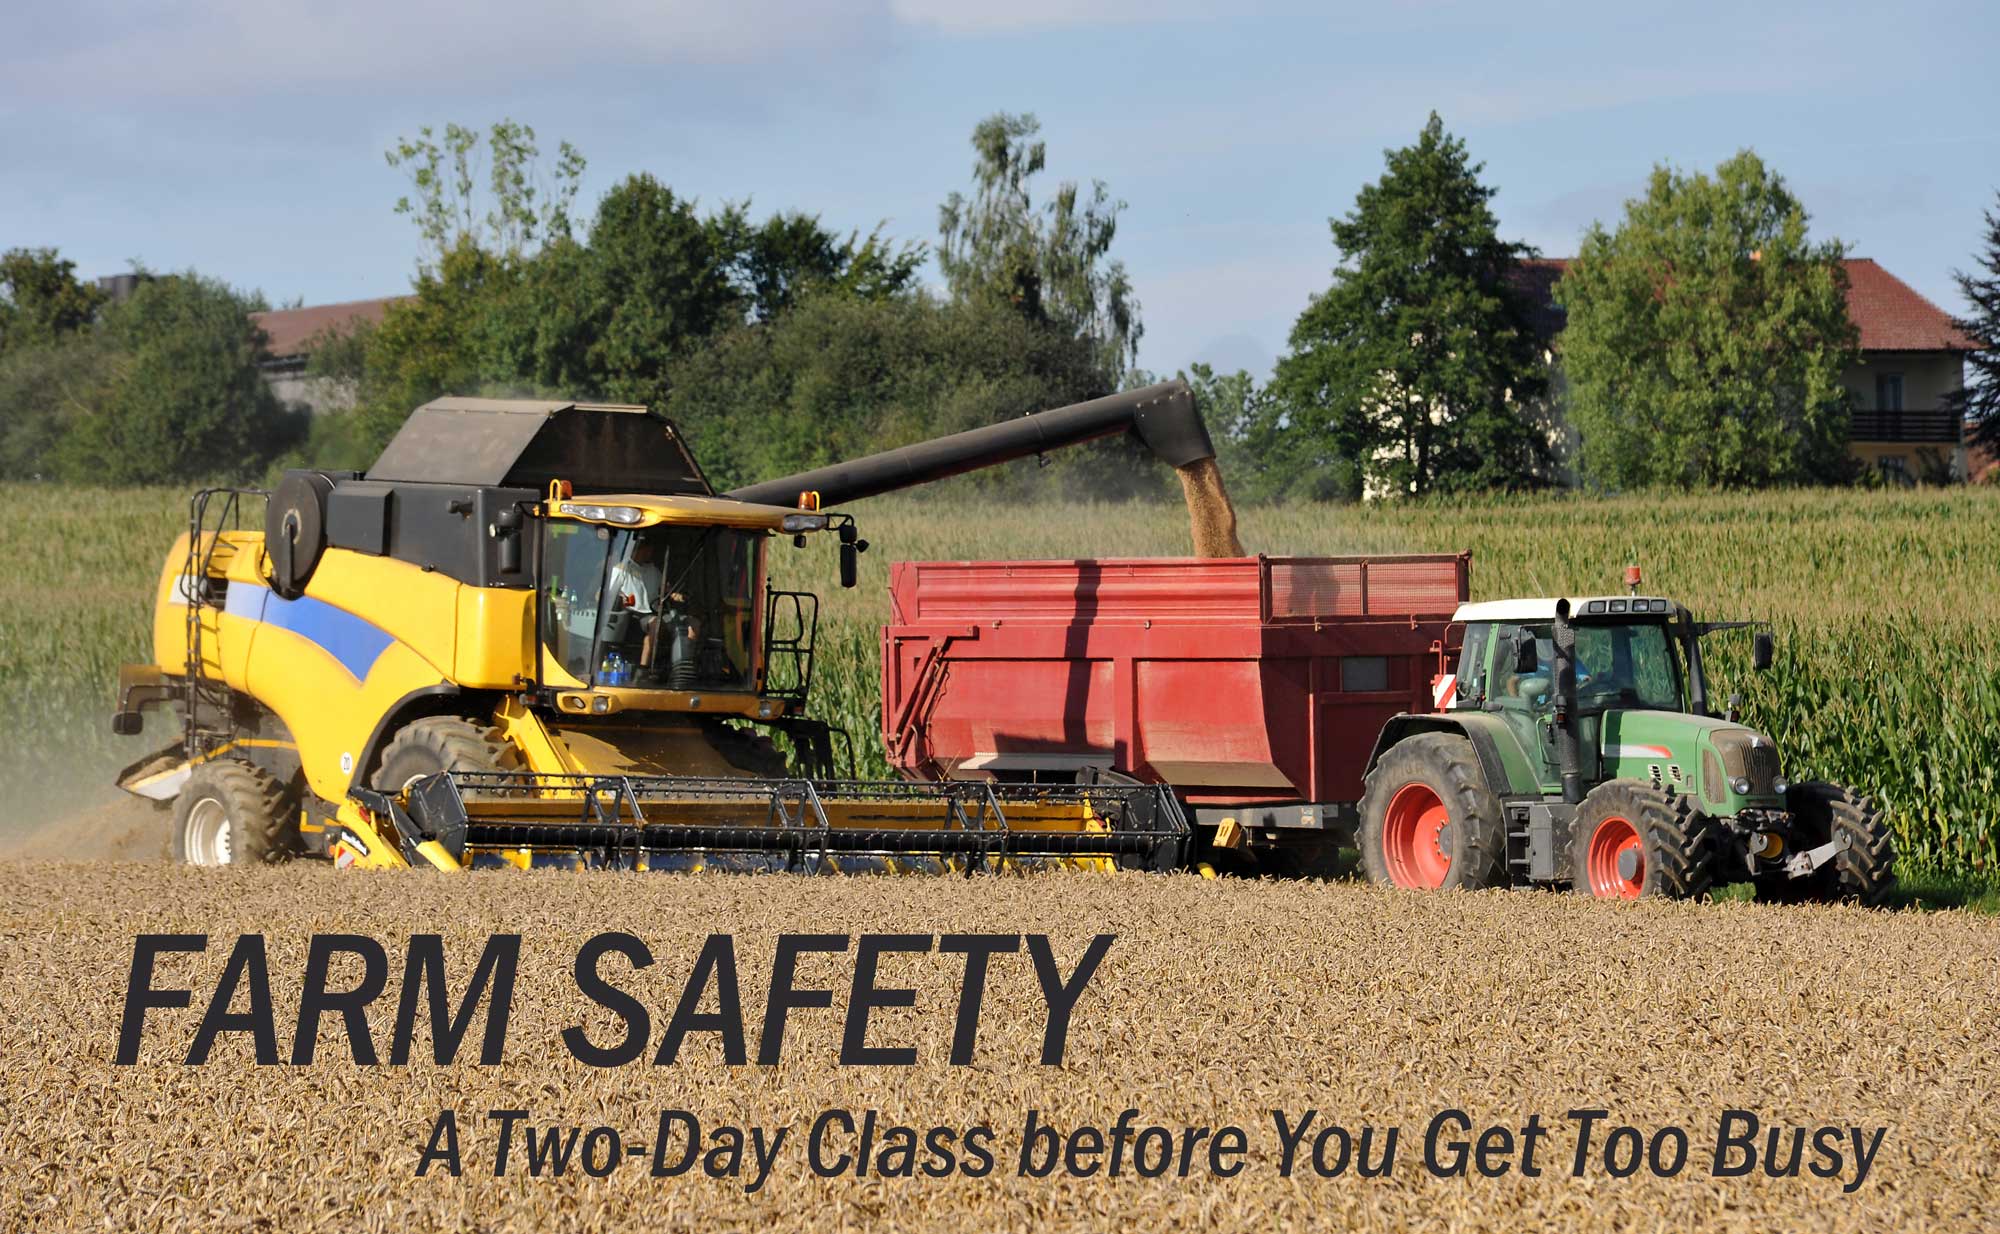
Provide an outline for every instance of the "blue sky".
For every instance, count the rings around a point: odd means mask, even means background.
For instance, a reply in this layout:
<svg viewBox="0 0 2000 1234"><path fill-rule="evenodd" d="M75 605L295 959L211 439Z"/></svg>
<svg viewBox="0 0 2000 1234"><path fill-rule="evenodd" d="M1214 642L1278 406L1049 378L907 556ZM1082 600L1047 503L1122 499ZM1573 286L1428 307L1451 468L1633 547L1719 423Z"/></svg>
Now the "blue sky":
<svg viewBox="0 0 2000 1234"><path fill-rule="evenodd" d="M327 302L405 291L418 250L413 226L391 210L404 185L382 152L421 125L513 118L535 126L546 149L567 138L589 158L583 208L629 172L645 170L707 203L751 197L757 212L804 207L843 229L885 222L896 237L932 240L939 200L969 181L971 127L994 110L1035 111L1050 149L1048 180L1102 178L1127 205L1115 249L1134 277L1146 327L1140 363L1165 372L1197 359L1264 372L1335 259L1325 226L1435 108L1485 165L1504 235L1567 256L1591 220L1612 221L1657 161L1700 170L1749 145L1785 175L1813 213L1815 234L1838 237L1954 310L1950 270L1968 265L2000 179L2000 6L1989 4L1584 4L1411 2L1358 5L1032 0L991 7L924 0L791 4L768 0L578 0L558 7L515 0L211 0L206 4L81 2L8 12L0 45L0 247L56 245L88 276L119 271L135 258L156 269L196 268L281 301Z"/></svg>

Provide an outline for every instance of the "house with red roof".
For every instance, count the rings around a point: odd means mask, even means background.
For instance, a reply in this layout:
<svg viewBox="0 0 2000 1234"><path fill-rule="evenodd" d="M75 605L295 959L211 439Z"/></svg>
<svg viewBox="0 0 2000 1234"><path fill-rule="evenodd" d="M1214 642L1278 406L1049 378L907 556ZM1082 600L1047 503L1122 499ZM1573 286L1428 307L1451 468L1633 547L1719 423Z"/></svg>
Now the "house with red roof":
<svg viewBox="0 0 2000 1234"><path fill-rule="evenodd" d="M251 320L266 333L268 357L261 367L266 381L281 399L310 407L315 413L351 407L354 393L339 383L309 376L307 369L311 353L326 341L367 325L380 324L389 306L409 297L393 297L316 306L281 309L251 314Z"/></svg>
<svg viewBox="0 0 2000 1234"><path fill-rule="evenodd" d="M1981 344L1955 327L1949 315L1872 259L1851 257L1843 262L1848 279L1847 308L1859 334L1859 357L1841 379L1853 397L1849 452L1895 484L1940 477L1947 468L1952 478L1963 479L1969 474L1965 426L1948 405L1947 396L1964 387L1964 357ZM1525 296L1535 328L1552 347L1565 322L1565 313L1552 294L1570 259L1538 258L1522 261L1512 282Z"/></svg>

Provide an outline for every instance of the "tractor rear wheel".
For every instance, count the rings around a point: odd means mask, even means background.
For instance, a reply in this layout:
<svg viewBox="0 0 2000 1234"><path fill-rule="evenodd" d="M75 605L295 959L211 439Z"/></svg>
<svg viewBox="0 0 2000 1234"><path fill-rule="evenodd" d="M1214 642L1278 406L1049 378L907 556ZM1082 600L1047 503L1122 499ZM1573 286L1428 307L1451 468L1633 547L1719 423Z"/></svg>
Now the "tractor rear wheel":
<svg viewBox="0 0 2000 1234"><path fill-rule="evenodd" d="M1709 890L1713 882L1713 822L1695 810L1690 798L1634 781L1614 779L1591 790L1577 810L1572 837L1573 885L1578 892L1597 898L1696 898Z"/></svg>
<svg viewBox="0 0 2000 1234"><path fill-rule="evenodd" d="M172 860L186 865L205 866L274 864L288 860L300 851L296 806L289 803L286 788L261 769L238 759L220 757L196 767L176 799L169 847Z"/></svg>
<svg viewBox="0 0 2000 1234"><path fill-rule="evenodd" d="M1794 848L1810 849L1834 840L1839 845L1832 860L1805 877L1791 878L1777 871L1759 874L1755 880L1757 899L1780 902L1815 902L1849 900L1868 906L1881 906L1894 889L1894 842L1885 820L1871 801L1840 785L1812 780L1792 785L1787 794L1787 807L1794 819Z"/></svg>
<svg viewBox="0 0 2000 1234"><path fill-rule="evenodd" d="M436 716L417 719L399 730L384 750L372 781L377 790L392 793L402 792L419 779L445 771L480 772L510 770L519 765L518 753L500 737L498 729L484 728L467 719L454 716Z"/></svg>
<svg viewBox="0 0 2000 1234"><path fill-rule="evenodd" d="M1407 737L1386 752L1365 779L1359 840L1363 868L1372 882L1400 887L1478 889L1507 883L1505 825L1499 801L1486 785L1474 750L1468 738L1456 733L1427 732Z"/></svg>

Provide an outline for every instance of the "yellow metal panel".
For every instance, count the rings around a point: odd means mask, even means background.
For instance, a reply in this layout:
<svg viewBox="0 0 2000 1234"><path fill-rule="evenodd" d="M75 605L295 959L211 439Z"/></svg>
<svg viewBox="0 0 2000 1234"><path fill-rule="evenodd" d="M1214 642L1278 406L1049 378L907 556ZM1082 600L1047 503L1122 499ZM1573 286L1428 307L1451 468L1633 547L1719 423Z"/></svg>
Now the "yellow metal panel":
<svg viewBox="0 0 2000 1234"><path fill-rule="evenodd" d="M456 604L456 652L454 676L461 686L512 690L533 677L533 591L459 585Z"/></svg>
<svg viewBox="0 0 2000 1234"><path fill-rule="evenodd" d="M316 794L329 800L340 800L363 768L358 765L366 742L383 716L408 692L444 683L444 675L405 644L391 642L372 666L365 681L357 681L345 666L316 644L295 632L267 624L256 629L250 677L242 687L278 714L293 734L307 778Z"/></svg>
<svg viewBox="0 0 2000 1234"><path fill-rule="evenodd" d="M355 615L385 631L435 665L450 667L455 661L458 594L461 584L441 573L402 561L331 547L324 552L307 587L307 594Z"/></svg>

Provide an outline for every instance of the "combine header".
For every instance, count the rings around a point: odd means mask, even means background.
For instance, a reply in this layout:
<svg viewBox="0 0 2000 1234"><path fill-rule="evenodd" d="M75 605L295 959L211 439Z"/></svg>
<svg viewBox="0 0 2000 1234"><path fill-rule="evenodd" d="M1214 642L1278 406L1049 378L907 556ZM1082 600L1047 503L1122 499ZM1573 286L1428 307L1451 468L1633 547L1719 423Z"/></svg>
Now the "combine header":
<svg viewBox="0 0 2000 1234"><path fill-rule="evenodd" d="M864 869L929 857L969 873L1052 860L1097 859L1125 868L1172 869L1186 855L1189 827L1172 792L1160 786L1023 787L972 783L557 775L510 772L449 772L418 781L404 799L373 790L355 790L372 813L393 819L406 862L460 865L549 863L625 869L768 868L810 872Z"/></svg>
<svg viewBox="0 0 2000 1234"><path fill-rule="evenodd" d="M172 853L191 864L260 863L312 851L352 866L554 864L648 868L716 865L819 869L915 864L974 870L1036 861L1165 868L1184 861L1190 827L1170 791L1136 784L1003 787L835 779L837 730L808 714L818 598L769 586L765 558L776 537L837 536L843 586L854 586L864 542L840 503L1095 438L1128 432L1214 493L1213 450L1186 386L1175 381L717 495L672 425L635 407L447 397L417 410L367 473L289 471L266 502L262 530L242 527L253 491L203 491L159 578L151 664L122 671L115 731L138 734L144 710L174 706L182 728L174 743L121 775L121 787L175 806ZM1209 540L1234 545L1233 520L1208 518Z"/></svg>

